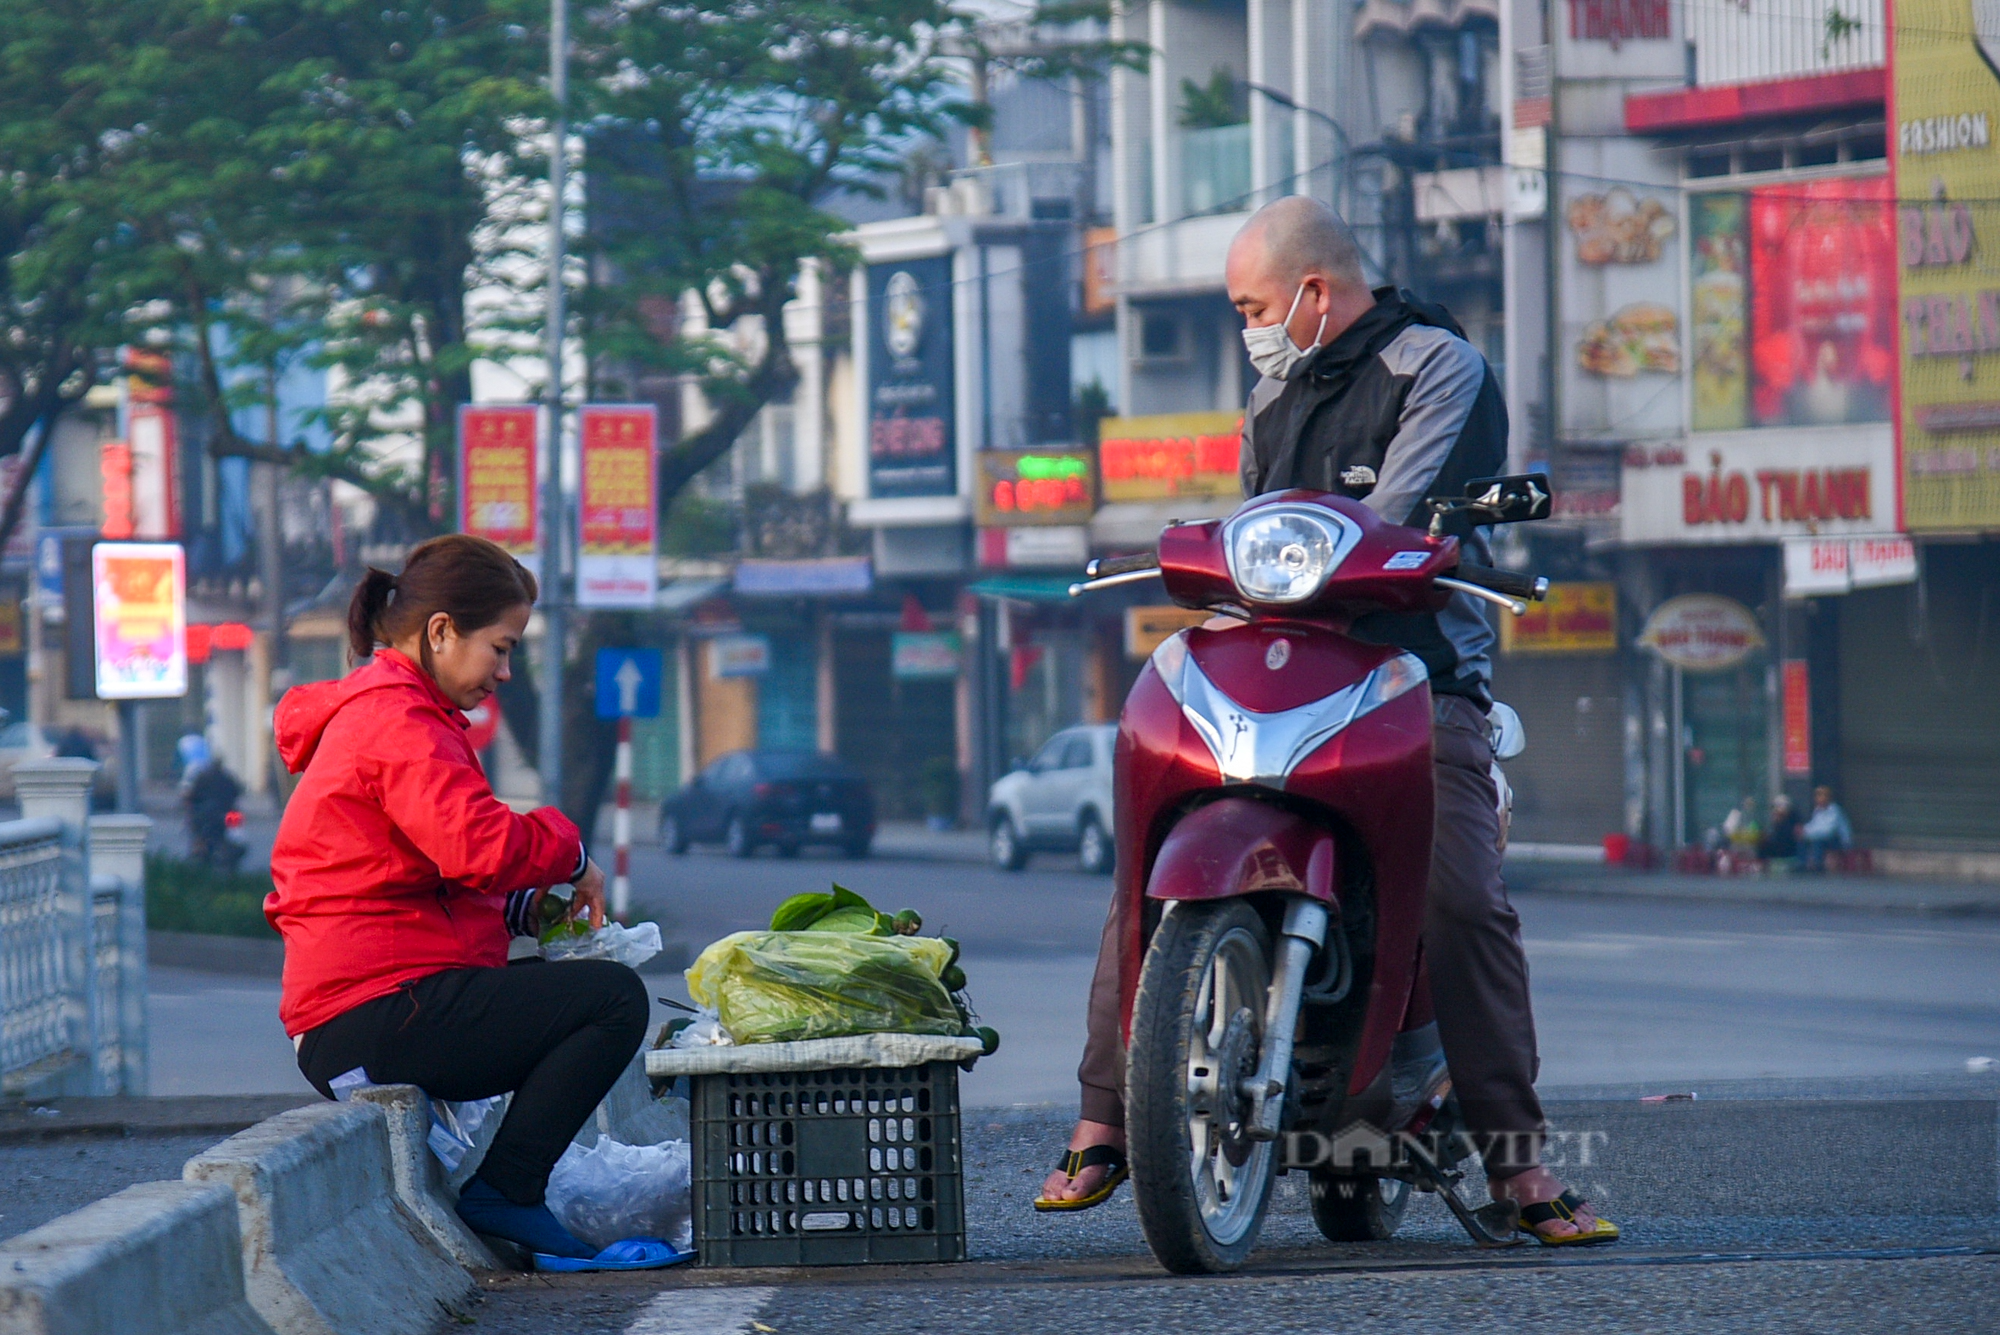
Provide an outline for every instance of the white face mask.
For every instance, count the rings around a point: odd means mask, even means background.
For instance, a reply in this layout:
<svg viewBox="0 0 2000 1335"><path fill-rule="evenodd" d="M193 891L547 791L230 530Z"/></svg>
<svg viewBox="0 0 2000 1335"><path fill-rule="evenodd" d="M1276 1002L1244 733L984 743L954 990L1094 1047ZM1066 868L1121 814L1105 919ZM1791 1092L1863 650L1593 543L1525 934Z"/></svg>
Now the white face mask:
<svg viewBox="0 0 2000 1335"><path fill-rule="evenodd" d="M1300 283L1285 320L1268 326L1244 328L1242 338L1252 365L1262 376L1281 381L1287 379L1290 370L1319 346L1328 317L1323 315L1311 346L1301 349L1294 344L1289 333L1289 323L1303 297L1303 283Z"/></svg>

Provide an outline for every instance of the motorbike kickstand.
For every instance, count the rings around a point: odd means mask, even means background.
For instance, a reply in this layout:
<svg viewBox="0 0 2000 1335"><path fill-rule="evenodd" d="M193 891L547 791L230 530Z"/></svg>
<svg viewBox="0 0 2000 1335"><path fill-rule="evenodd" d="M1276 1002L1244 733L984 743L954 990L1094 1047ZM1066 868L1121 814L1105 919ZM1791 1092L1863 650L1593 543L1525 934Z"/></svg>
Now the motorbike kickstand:
<svg viewBox="0 0 2000 1335"><path fill-rule="evenodd" d="M1479 1248L1495 1249L1519 1246L1524 1240L1518 1233L1519 1204L1511 1199L1494 1201L1476 1209L1469 1208L1457 1197L1453 1181L1424 1148L1412 1139L1405 1139L1404 1148L1410 1158L1433 1183L1439 1195Z"/></svg>

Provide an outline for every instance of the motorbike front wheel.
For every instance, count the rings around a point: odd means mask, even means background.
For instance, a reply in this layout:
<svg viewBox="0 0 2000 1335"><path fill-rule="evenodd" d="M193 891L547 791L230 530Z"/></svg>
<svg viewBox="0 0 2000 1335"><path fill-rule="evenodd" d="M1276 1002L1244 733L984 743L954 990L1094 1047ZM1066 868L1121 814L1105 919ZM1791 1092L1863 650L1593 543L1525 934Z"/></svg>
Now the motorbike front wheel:
<svg viewBox="0 0 2000 1335"><path fill-rule="evenodd" d="M1127 1131L1135 1201L1147 1242L1162 1266L1177 1274L1222 1273L1240 1268L1256 1243L1269 1203L1276 1161L1274 1143L1247 1137L1252 1102L1240 1088L1257 1070L1272 959L1269 933L1257 911L1241 900L1175 903L1155 932L1144 963L1133 1011L1127 1082Z"/></svg>

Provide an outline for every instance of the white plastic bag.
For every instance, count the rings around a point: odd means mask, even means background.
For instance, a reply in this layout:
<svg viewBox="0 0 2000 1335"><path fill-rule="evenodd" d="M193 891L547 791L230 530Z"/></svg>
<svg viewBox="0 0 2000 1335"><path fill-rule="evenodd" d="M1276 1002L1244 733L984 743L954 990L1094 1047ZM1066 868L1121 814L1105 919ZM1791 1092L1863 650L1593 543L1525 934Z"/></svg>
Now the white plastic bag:
<svg viewBox="0 0 2000 1335"><path fill-rule="evenodd" d="M635 968L660 953L663 947L658 923L644 922L631 929L611 921L588 935L559 937L541 946L543 957L551 961L604 958Z"/></svg>
<svg viewBox="0 0 2000 1335"><path fill-rule="evenodd" d="M727 1031L722 1028L717 1011L707 1007L702 1007L697 1010L695 1019L675 1033L669 1041L668 1046L679 1049L732 1045L733 1041Z"/></svg>
<svg viewBox="0 0 2000 1335"><path fill-rule="evenodd" d="M655 1146L631 1146L602 1136L590 1150L571 1144L554 1167L548 1184L545 1202L560 1222L586 1244L601 1249L631 1237L661 1238L682 1252L692 1249L689 1144L685 1141L671 1141Z"/></svg>

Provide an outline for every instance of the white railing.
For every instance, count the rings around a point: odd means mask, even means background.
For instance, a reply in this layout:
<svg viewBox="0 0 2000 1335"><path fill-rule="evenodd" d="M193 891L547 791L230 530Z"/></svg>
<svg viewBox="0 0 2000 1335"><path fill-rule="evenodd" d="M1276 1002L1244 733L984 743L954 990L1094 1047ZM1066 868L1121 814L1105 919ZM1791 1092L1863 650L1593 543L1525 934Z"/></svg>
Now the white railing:
<svg viewBox="0 0 2000 1335"><path fill-rule="evenodd" d="M69 957L71 925L64 903L62 828L55 820L24 820L0 824L0 1079L71 1050Z"/></svg>
<svg viewBox="0 0 2000 1335"><path fill-rule="evenodd" d="M1745 83L1883 66L1885 59L1883 0L1757 0L1752 4L1740 4L1735 0L1684 0L1685 32L1695 52L1695 83L1700 86Z"/></svg>
<svg viewBox="0 0 2000 1335"><path fill-rule="evenodd" d="M24 819L0 824L0 1096L36 1098L81 1094L146 1093L145 944L143 849L150 822L142 816L88 818L88 801L95 762L60 760L23 762L13 770Z"/></svg>

